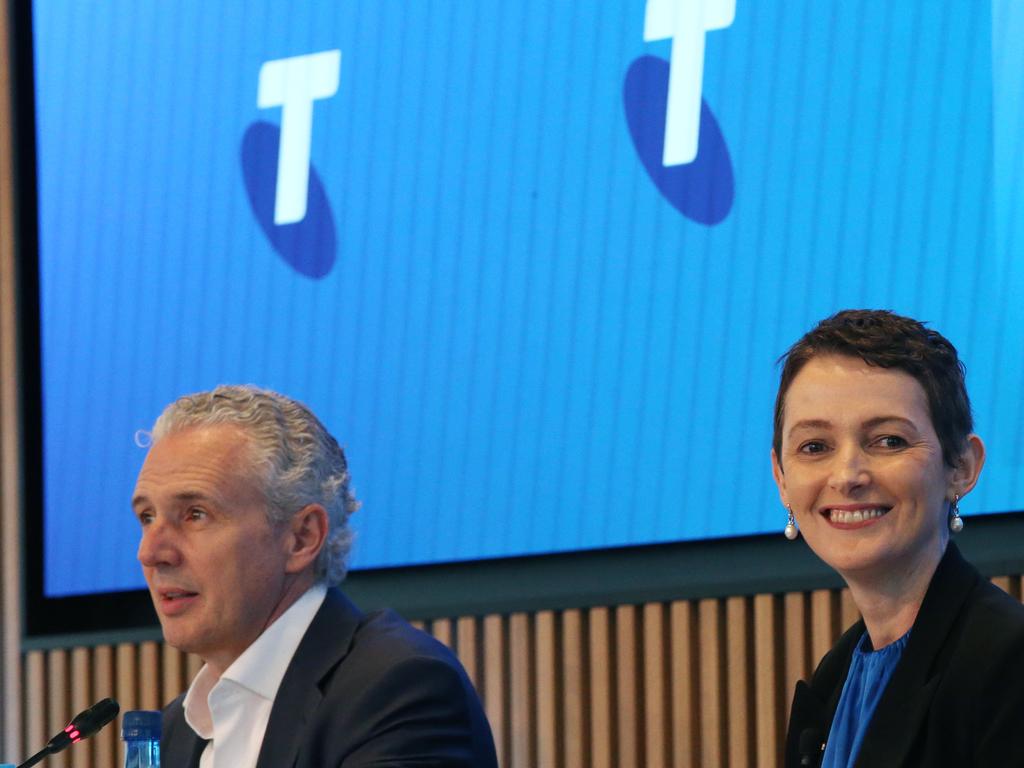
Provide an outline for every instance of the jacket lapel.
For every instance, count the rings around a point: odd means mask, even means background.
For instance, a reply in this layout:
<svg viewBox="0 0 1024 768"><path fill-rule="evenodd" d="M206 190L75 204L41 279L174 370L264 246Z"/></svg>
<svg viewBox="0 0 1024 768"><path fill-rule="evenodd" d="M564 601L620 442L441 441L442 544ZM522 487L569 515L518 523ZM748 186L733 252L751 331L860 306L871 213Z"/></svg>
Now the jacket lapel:
<svg viewBox="0 0 1024 768"><path fill-rule="evenodd" d="M798 681L794 695L787 732L786 765L799 765L801 757L801 747L809 748L811 741L822 746L826 740L852 656L852 651L865 629L863 622L859 621L845 632L832 651L823 658L812 676L812 682ZM811 764L817 766L822 756L820 748L815 748L816 760Z"/></svg>
<svg viewBox="0 0 1024 768"><path fill-rule="evenodd" d="M208 741L202 739L186 724L181 730L181 734L172 739L162 740L161 747L162 759L165 764L171 766L181 766L185 768L198 768L200 759Z"/></svg>
<svg viewBox="0 0 1024 768"><path fill-rule="evenodd" d="M208 742L197 735L185 721L183 706L184 694L166 707L163 713L163 732L161 740L162 759L166 765L187 768L198 768L201 756Z"/></svg>
<svg viewBox="0 0 1024 768"><path fill-rule="evenodd" d="M895 670L874 714L858 755L856 766L903 765L918 739L943 668L939 658L942 649L964 604L980 577L962 557L954 543L950 542L928 589L901 660Z"/></svg>
<svg viewBox="0 0 1024 768"><path fill-rule="evenodd" d="M294 765L297 759L307 723L324 696L319 683L348 653L363 614L336 588L328 589L324 602L311 623L287 669L274 702L257 762L255 768L281 768Z"/></svg>

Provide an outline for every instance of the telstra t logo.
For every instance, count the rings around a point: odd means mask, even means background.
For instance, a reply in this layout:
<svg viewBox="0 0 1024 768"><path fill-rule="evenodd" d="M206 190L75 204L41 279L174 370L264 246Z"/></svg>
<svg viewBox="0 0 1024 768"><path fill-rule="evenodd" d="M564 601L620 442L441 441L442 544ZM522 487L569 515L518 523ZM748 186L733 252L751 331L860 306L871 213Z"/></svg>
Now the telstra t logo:
<svg viewBox="0 0 1024 768"><path fill-rule="evenodd" d="M717 224L731 211L734 194L734 183L730 158L720 127L702 95L706 32L730 27L735 16L735 0L647 0L644 25L644 42L671 39L671 61L648 55L637 58L628 69L624 89L624 103L628 125L638 155L658 189L673 206L690 219L706 224Z"/></svg>
<svg viewBox="0 0 1024 768"><path fill-rule="evenodd" d="M335 259L335 232L333 218L324 187L311 162L314 103L333 96L339 88L341 50L331 50L269 61L261 66L258 79L257 106L261 109L280 109L280 126L258 120L247 129L242 146L242 165L248 195L255 215L273 247L296 271L313 278L323 277L330 271Z"/></svg>

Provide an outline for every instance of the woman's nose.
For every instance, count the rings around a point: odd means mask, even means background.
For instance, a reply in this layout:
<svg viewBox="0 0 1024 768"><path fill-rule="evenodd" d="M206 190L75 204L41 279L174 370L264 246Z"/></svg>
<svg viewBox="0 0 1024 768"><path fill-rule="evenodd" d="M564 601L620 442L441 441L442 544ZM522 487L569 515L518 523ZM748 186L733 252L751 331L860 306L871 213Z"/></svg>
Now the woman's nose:
<svg viewBox="0 0 1024 768"><path fill-rule="evenodd" d="M830 486L841 493L848 494L855 489L869 484L871 479L867 458L859 446L848 446L837 451L834 458L829 481Z"/></svg>

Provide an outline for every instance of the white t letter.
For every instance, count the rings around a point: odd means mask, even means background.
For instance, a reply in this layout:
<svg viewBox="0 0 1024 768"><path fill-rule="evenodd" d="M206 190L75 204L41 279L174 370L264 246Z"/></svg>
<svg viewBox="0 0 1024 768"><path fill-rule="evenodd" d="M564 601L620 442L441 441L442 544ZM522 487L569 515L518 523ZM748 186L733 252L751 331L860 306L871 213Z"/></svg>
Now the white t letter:
<svg viewBox="0 0 1024 768"><path fill-rule="evenodd" d="M706 31L725 28L732 24L735 14L735 0L647 0L645 15L644 38L647 42L671 38L672 43L667 102L663 165L668 166L690 163L696 158L698 150L705 36Z"/></svg>
<svg viewBox="0 0 1024 768"><path fill-rule="evenodd" d="M260 70L257 104L259 108L282 107L274 218L274 223L278 225L300 222L306 215L312 128L313 102L334 95L339 87L341 50L327 51L264 62Z"/></svg>

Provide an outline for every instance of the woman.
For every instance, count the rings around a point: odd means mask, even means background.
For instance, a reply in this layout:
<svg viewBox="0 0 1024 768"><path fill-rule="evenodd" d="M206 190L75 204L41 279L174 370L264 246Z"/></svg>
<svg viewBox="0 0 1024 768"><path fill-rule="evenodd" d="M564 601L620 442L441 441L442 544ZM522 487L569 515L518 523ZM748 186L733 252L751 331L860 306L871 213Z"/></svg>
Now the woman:
<svg viewBox="0 0 1024 768"><path fill-rule="evenodd" d="M943 337L914 320L883 311L854 310L829 317L797 342L785 355L775 410L772 466L782 501L788 510L787 537L803 535L811 549L843 577L863 618L845 633L819 665L809 683L798 683L792 707L786 750L788 766L1024 766L1024 606L988 582L962 558L949 536L963 527L957 504L975 486L986 455L982 440L972 432L971 410L956 349Z"/></svg>

